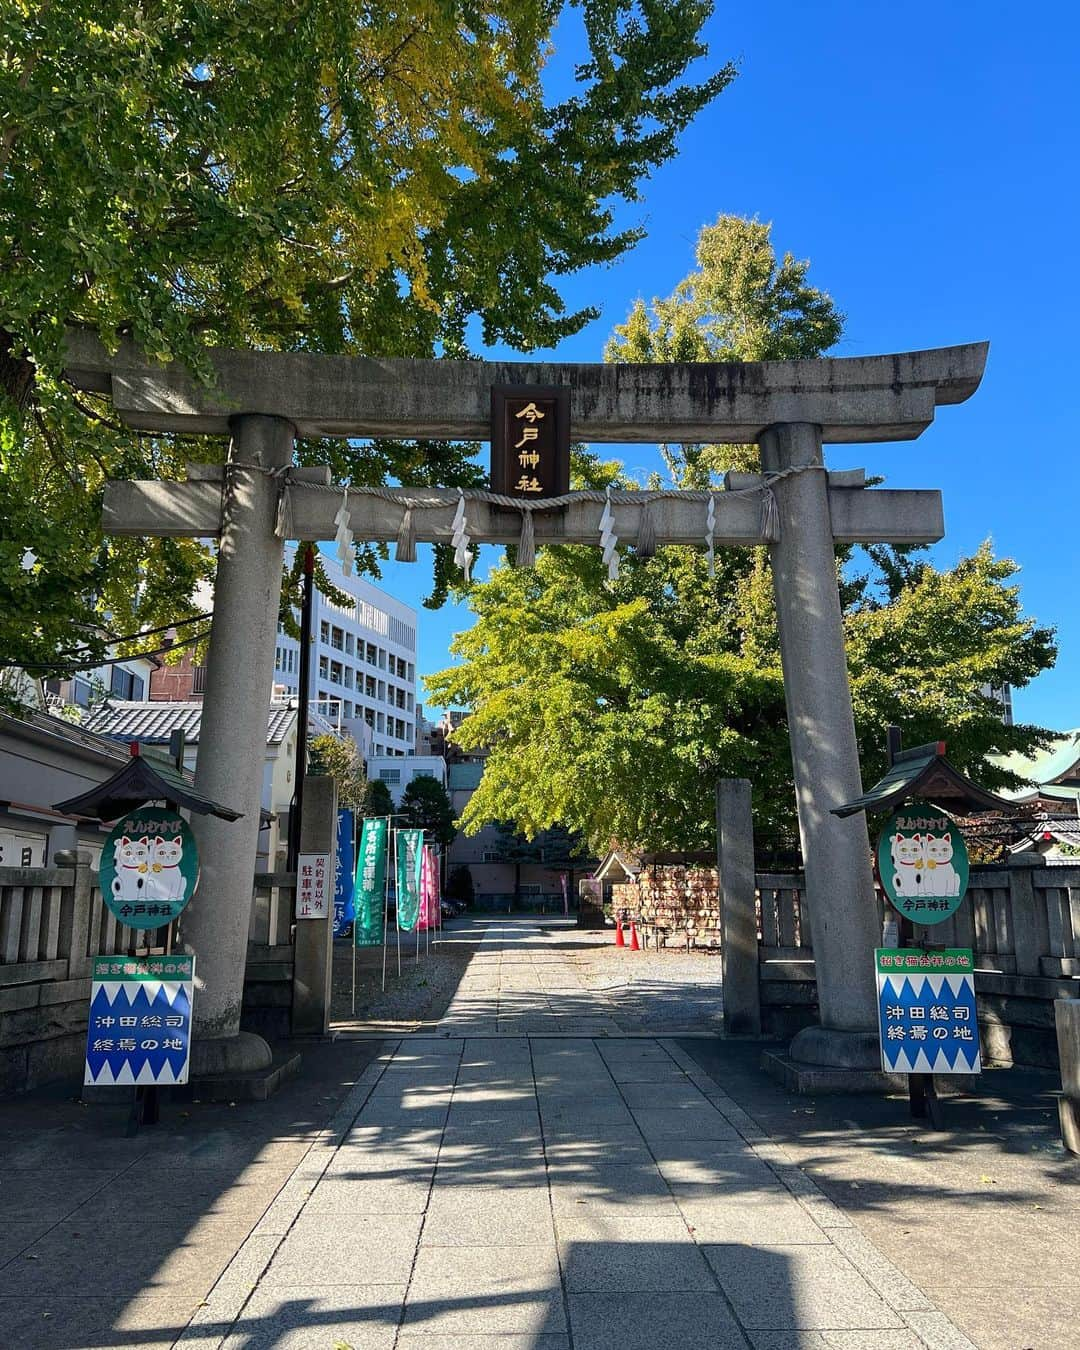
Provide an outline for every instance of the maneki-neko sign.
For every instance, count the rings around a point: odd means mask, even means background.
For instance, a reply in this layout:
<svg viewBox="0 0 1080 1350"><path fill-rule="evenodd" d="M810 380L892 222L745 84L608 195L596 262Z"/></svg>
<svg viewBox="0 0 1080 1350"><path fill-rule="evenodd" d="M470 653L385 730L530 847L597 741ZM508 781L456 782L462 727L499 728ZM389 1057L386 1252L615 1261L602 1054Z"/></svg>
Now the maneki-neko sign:
<svg viewBox="0 0 1080 1350"><path fill-rule="evenodd" d="M192 897L198 884L199 866L196 842L189 826L179 812L163 807L147 806L127 814L114 826L103 847L99 872L99 882L105 904L120 922L134 929L153 929L165 926L178 916Z"/></svg>
<svg viewBox="0 0 1080 1350"><path fill-rule="evenodd" d="M967 851L961 832L950 816L931 804L917 801L906 805L889 817L879 836L877 851L878 872L883 890L894 907L914 922L930 926L943 921L956 912L967 890L969 871Z"/></svg>

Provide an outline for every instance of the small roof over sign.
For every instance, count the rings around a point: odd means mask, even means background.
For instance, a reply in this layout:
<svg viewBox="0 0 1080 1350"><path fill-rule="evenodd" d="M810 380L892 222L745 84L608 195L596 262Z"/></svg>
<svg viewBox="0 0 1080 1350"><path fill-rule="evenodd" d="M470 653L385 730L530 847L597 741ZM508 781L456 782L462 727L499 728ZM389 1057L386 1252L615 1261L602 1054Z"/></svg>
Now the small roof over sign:
<svg viewBox="0 0 1080 1350"><path fill-rule="evenodd" d="M1012 812L1013 804L974 783L945 760L945 742L936 742L898 752L884 777L870 789L853 801L832 809L832 813L843 818L859 811L891 811L911 797L920 797L963 814L974 814L990 811Z"/></svg>
<svg viewBox="0 0 1080 1350"><path fill-rule="evenodd" d="M211 815L230 821L238 820L243 814L210 800L197 791L180 769L164 756L141 750L133 743L131 757L124 766L108 779L78 796L56 804L54 808L69 814L109 821L115 820L151 800L171 800L196 814Z"/></svg>

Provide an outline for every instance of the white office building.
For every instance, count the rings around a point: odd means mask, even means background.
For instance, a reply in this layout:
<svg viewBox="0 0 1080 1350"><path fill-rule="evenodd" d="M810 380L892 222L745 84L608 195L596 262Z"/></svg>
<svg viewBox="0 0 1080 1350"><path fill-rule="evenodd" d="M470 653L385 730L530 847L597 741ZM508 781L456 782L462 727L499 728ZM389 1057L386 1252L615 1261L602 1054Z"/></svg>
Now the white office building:
<svg viewBox="0 0 1080 1350"><path fill-rule="evenodd" d="M310 692L313 707L335 727L354 735L364 757L402 757L415 752L417 615L414 609L388 595L363 577L345 576L336 558L322 552L321 561L333 585L352 598L346 608L335 605L316 588L313 607ZM292 696L298 694L300 665L299 643L279 628L276 645L274 682Z"/></svg>

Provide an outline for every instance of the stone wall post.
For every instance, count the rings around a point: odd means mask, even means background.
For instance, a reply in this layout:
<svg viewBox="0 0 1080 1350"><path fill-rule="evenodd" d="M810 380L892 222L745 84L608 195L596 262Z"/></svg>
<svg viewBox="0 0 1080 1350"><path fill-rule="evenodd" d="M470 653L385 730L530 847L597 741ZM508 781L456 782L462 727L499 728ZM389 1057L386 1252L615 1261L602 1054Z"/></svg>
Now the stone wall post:
<svg viewBox="0 0 1080 1350"><path fill-rule="evenodd" d="M93 896L94 870L91 864L91 856L88 852L75 850L57 851L55 859L58 866L72 866L75 872L70 897L65 897L62 904L58 955L68 959L68 979L81 979L91 976L93 958L88 955L90 915Z"/></svg>
<svg viewBox="0 0 1080 1350"><path fill-rule="evenodd" d="M821 1026L804 1030L792 1041L791 1056L806 1062L861 1068L879 1064L873 955L879 936L865 818L862 813L840 820L830 810L862 794L846 658L826 476L823 466L820 427L805 423L772 426L759 438L763 467L773 473L801 466L814 466L774 484L780 527L780 541L770 546L798 814L813 935Z"/></svg>
<svg viewBox="0 0 1080 1350"><path fill-rule="evenodd" d="M296 920L291 1028L294 1035L324 1036L329 1032L331 1009L333 949L333 908L326 919L300 919ZM310 776L305 777L299 847L300 853L328 853L333 860L336 849L337 800L335 780L330 776Z"/></svg>
<svg viewBox="0 0 1080 1350"><path fill-rule="evenodd" d="M1043 856L1034 852L1014 854L1009 860L1007 871L1009 882L1009 911L1013 928L1013 940L1017 975L1040 976L1042 972L1040 958L1050 954L1048 927L1044 896L1036 893L1033 883L1032 869L1045 866Z"/></svg>
<svg viewBox="0 0 1080 1350"><path fill-rule="evenodd" d="M759 971L751 800L751 783L744 779L721 779L717 785L717 859L721 933L722 989L725 1031L730 1035L758 1036L761 1032Z"/></svg>
<svg viewBox="0 0 1080 1350"><path fill-rule="evenodd" d="M222 514L206 687L203 705L195 781L199 792L244 814L234 823L211 816L197 816L191 821L199 846L201 875L199 887L180 921L183 944L197 957L192 1073L263 1068L270 1060L269 1048L257 1037L238 1034L260 816L268 714L280 594L284 542L275 535L278 482L270 472L292 463L294 427L282 418L243 414L234 418L222 493Z"/></svg>

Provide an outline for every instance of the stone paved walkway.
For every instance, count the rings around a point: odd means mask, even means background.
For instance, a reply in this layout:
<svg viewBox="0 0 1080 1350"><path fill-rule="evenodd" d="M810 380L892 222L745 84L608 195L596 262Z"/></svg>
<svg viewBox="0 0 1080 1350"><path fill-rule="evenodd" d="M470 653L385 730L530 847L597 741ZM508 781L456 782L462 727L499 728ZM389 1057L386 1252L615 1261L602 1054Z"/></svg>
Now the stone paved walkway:
<svg viewBox="0 0 1080 1350"><path fill-rule="evenodd" d="M436 1034L343 1040L306 1051L305 1077L262 1106L169 1108L162 1126L126 1141L115 1112L58 1101L51 1116L25 1098L0 1112L0 1350L668 1350L968 1350L973 1345L941 1311L977 1272L989 1290L996 1262L1011 1264L1026 1307L987 1319L965 1311L980 1350L1064 1350L1075 1277L1075 1168L1044 1155L1007 1155L993 1136L938 1136L923 1162L886 1101L860 1125L862 1104L847 1101L845 1121L760 1079L752 1045L626 1032L642 1015L619 1005L620 992L664 975L667 965L609 981L594 939L560 925L514 921L491 923ZM902 1234L920 1222L922 1194L932 1192L935 1242L922 1244L923 1268L912 1268ZM1001 1193L994 1207L984 1193L972 1208L961 1187L969 1154ZM701 976L686 983L687 1006L716 1004ZM1047 1129L1025 1123L1012 1141L1048 1147ZM1038 1212L1026 1229L1015 1228L1021 1203ZM948 1226L959 1223L961 1249L950 1249ZM1026 1233L1024 1252L1010 1249L1011 1231Z"/></svg>
<svg viewBox="0 0 1080 1350"><path fill-rule="evenodd" d="M251 1235L179 1343L212 1350L613 1350L914 1350L971 1345L672 1040L620 1036L617 1020L601 1008L586 1013L587 992L574 968L575 935L519 923L492 926L436 1036L403 1038L367 1068L338 1115L336 1134L309 1155Z"/></svg>
<svg viewBox="0 0 1080 1350"><path fill-rule="evenodd" d="M719 958L698 953L688 957L674 951L633 953L615 949L611 931L593 932L578 930L572 921L511 919L476 921L448 933L447 943L474 941L477 928L483 938L438 1027L441 1034L478 1036L497 1035L569 1035L614 1036L643 1031L722 1032L723 1016Z"/></svg>

